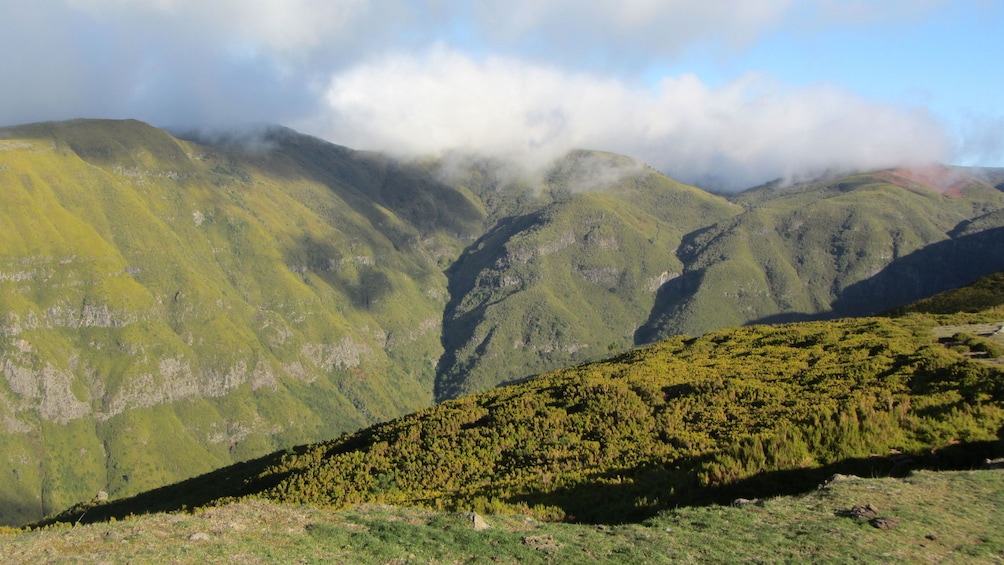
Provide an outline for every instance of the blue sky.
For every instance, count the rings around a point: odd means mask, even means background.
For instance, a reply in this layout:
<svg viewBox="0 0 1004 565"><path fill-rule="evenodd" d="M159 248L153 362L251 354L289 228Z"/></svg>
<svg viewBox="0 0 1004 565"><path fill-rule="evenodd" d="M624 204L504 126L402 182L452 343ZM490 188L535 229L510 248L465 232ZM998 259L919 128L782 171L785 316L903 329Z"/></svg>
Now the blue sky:
<svg viewBox="0 0 1004 565"><path fill-rule="evenodd" d="M458 151L498 156L536 167L575 146L630 154L679 179L734 190L778 177L806 175L830 168L862 169L936 162L1004 167L1004 77L998 60L1004 52L1004 2L997 0L627 0L409 0L0 0L0 49L9 54L0 65L0 124L88 117L137 118L160 126L222 128L250 123L278 123L354 148L381 150L406 157Z"/></svg>
<svg viewBox="0 0 1004 565"><path fill-rule="evenodd" d="M814 34L789 31L772 35L760 42L741 58L741 64L748 68L761 68L773 73L789 85L828 82L839 84L864 97L904 107L922 107L931 110L955 136L970 125L969 120L983 121L1004 116L1004 98L996 94L1004 91L1004 73L997 71L1004 51L1004 21L1001 3L948 3L940 9L916 22L878 22L855 27L830 29ZM999 153L988 164L1001 165L1003 156ZM971 160L979 156L971 155L966 157Z"/></svg>

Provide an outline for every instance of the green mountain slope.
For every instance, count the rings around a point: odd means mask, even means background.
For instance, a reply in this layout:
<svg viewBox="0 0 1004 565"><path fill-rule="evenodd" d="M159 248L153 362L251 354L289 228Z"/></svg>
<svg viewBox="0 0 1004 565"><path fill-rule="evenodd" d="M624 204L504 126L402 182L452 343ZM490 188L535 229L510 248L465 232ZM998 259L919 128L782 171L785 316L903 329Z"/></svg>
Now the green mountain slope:
<svg viewBox="0 0 1004 565"><path fill-rule="evenodd" d="M939 319L915 313L901 318L871 318L738 328L714 332L699 338L678 337L604 361L561 370L528 381L456 400L328 442L303 446L123 501L84 504L63 514L60 520L100 520L129 513L193 507L252 496L285 503L341 506L370 502L485 511L517 511L543 518L606 523L639 519L665 507L810 490L834 472L865 474L903 472L913 466L968 467L1004 451L1004 373L999 365L966 354L932 333ZM964 317L971 323L1003 319L1004 311L999 305Z"/></svg>
<svg viewBox="0 0 1004 565"><path fill-rule="evenodd" d="M681 273L683 266L674 253L684 235L705 224L738 213L739 207L692 187L682 185L621 156L576 151L555 165L547 177L544 189L550 202L541 209L498 224L459 258L449 271L451 301L445 312L443 331L446 354L440 364L436 395L439 399L459 396L584 360L600 358L633 345L635 331L651 313L658 288Z"/></svg>
<svg viewBox="0 0 1004 565"><path fill-rule="evenodd" d="M1004 226L1004 194L976 171L935 168L925 172L885 171L830 179L783 188L768 187L743 193L729 201L680 184L623 158L594 152L577 152L556 163L544 180L544 207L498 222L449 269L451 299L443 323L444 356L439 365L436 396L442 400L520 379L551 368L587 360L677 334L696 335L722 327L764 321L826 318L874 313L965 284L1004 267L1004 241L997 232Z"/></svg>
<svg viewBox="0 0 1004 565"><path fill-rule="evenodd" d="M679 252L686 266L683 276L662 290L653 317L640 334L645 341L680 333L701 333L718 327L760 321L869 314L972 282L978 277L1004 268L1004 243L994 230L1000 227L1004 193L974 176L956 173L950 186L934 183L931 178L900 171L884 171L806 184L785 189L766 188L741 194L736 200L748 209L742 214L690 235Z"/></svg>
<svg viewBox="0 0 1004 565"><path fill-rule="evenodd" d="M446 296L446 281L436 258L455 254L458 240L480 231L482 213L466 195L377 156L361 154L279 130L271 132L269 152L225 151L182 141L141 123L84 121L4 130L0 142L0 182L4 203L0 216L4 237L0 251L0 356L4 378L0 385L0 429L5 466L1 472L2 521L22 521L102 490L118 495L135 492L285 446L335 435L429 405L435 364L442 351L438 329Z"/></svg>
<svg viewBox="0 0 1004 565"><path fill-rule="evenodd" d="M139 122L81 120L0 129L0 411L0 455L12 464L0 468L0 523L30 520L103 490L119 497L303 442L323 440L450 399L576 363L596 360L677 333L691 334L754 321L874 313L969 281L1004 267L999 234L1004 222L999 170L886 171L752 191L727 199L676 182L629 158L595 151L572 151L537 178L503 162L454 156L407 163L330 144L277 127L244 135L178 138Z"/></svg>

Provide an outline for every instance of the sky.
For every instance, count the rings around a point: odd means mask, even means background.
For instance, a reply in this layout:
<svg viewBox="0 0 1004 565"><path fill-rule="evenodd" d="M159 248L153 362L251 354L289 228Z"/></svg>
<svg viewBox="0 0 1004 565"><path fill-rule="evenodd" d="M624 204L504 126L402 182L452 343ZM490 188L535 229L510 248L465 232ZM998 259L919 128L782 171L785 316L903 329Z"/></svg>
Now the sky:
<svg viewBox="0 0 1004 565"><path fill-rule="evenodd" d="M1004 0L289 0L0 0L0 125L78 118L133 118L166 128L223 128L274 122L355 149L376 150L407 158L455 151L510 159L537 168L572 148L605 150L635 156L672 177L716 189L737 190L775 179L846 170L941 163L1004 167Z"/></svg>

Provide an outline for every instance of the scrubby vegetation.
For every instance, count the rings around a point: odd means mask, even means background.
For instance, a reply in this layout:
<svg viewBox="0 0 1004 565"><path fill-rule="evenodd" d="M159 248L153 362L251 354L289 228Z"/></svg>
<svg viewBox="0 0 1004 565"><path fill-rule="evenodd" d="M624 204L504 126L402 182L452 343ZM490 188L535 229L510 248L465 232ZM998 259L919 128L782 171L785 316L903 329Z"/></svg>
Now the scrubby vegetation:
<svg viewBox="0 0 1004 565"><path fill-rule="evenodd" d="M69 509L59 520L100 519L151 509L193 507L252 497L292 504L308 503L338 508L360 503L381 503L438 509L531 514L539 519L611 523L638 520L666 508L796 492L811 488L835 472L871 475L905 472L916 466L943 468L969 467L1000 453L1004 416L1004 370L961 355L938 341L933 332L935 319L914 314L901 318L870 318L738 328L713 332L697 338L678 337L604 361L560 370L522 383L443 403L433 408L330 441L304 446L132 499ZM1004 311L990 310L983 317L1003 316Z"/></svg>
<svg viewBox="0 0 1004 565"><path fill-rule="evenodd" d="M342 505L366 501L451 508L532 512L540 517L592 521L633 519L659 508L718 499L735 494L728 486L762 476L760 489L790 488L793 476L771 486L771 472L819 468L830 471L842 462L901 454L919 457L957 443L994 442L1004 423L1004 374L996 368L973 363L934 343L928 330L881 318L849 321L746 328L712 333L697 339L677 338L601 363L560 371L526 383L455 401L342 439L305 448L268 469L258 480L283 477L261 494L279 501ZM802 487L820 478L810 472Z"/></svg>

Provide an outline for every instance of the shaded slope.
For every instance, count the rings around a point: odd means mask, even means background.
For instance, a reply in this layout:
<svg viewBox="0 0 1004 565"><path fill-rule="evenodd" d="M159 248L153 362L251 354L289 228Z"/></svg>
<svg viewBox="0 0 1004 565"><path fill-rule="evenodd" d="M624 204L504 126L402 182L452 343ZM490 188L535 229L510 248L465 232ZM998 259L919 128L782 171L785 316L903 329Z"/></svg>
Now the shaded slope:
<svg viewBox="0 0 1004 565"><path fill-rule="evenodd" d="M1004 271L983 277L971 284L960 288L938 294L892 310L889 314L897 316L907 315L912 313L931 314L950 314L974 312L997 309L1004 304Z"/></svg>
<svg viewBox="0 0 1004 565"><path fill-rule="evenodd" d="M832 306L833 314L845 316L873 312L883 307L898 306L931 296L945 289L962 287L982 276L1004 270L1004 227L997 227L929 245L895 261L871 277L846 287Z"/></svg>

